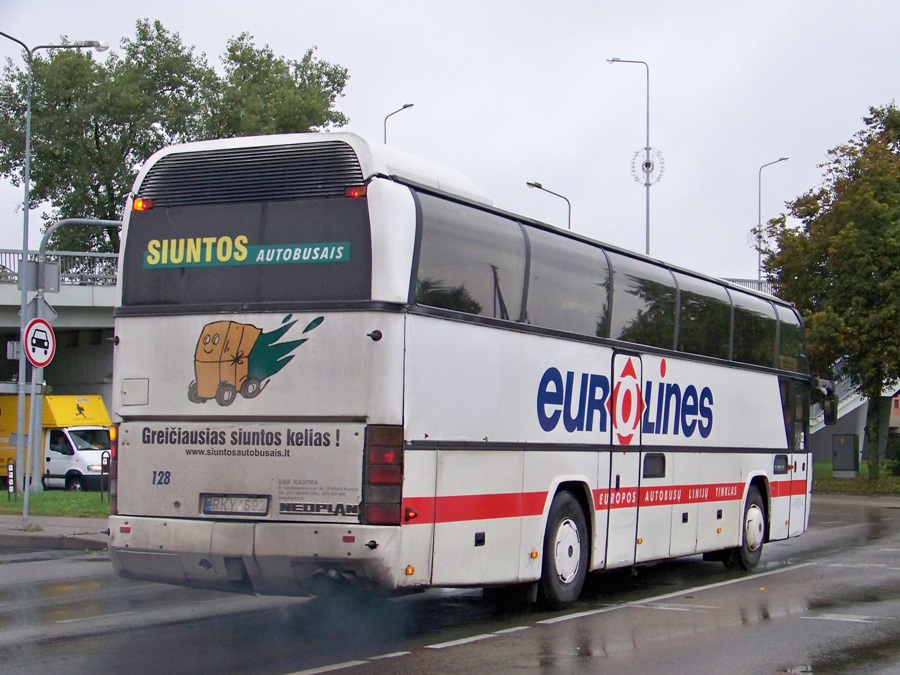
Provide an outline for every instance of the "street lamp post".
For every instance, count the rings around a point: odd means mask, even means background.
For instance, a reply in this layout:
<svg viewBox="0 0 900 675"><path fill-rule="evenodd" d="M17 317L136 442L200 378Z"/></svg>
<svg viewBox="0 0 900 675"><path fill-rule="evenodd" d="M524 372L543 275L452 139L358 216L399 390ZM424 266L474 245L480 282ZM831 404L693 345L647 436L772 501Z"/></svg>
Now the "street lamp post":
<svg viewBox="0 0 900 675"><path fill-rule="evenodd" d="M31 108L34 54L40 49L78 49L93 48L100 52L107 51L108 43L94 40L78 42L70 44L54 44L40 45L30 48L22 41L1 31L0 35L18 44L25 50L27 70L26 91L26 125L23 180L24 188L23 211L23 233L22 256L18 273L21 290L20 321L20 342L18 372L18 398L16 456L17 467L23 480L23 491L25 491L26 507L22 515L27 514L27 479L23 470L25 392L27 372L24 340L27 321L27 305L29 282L27 278L27 265L29 229L31 142Z"/></svg>
<svg viewBox="0 0 900 675"><path fill-rule="evenodd" d="M650 250L650 197L651 173L653 166L650 155L651 151L650 140L650 86L649 65L643 61L622 59L614 56L606 61L611 64L622 63L640 64L644 66L646 70L646 133L645 160L643 165L645 192L646 190L646 234L645 253L649 256Z"/></svg>
<svg viewBox="0 0 900 675"><path fill-rule="evenodd" d="M388 114L384 119L384 135L383 139L385 146L387 143L387 120L392 116L406 109L413 107L415 105L412 103L406 103L400 108Z"/></svg>
<svg viewBox="0 0 900 675"><path fill-rule="evenodd" d="M761 245L762 241L761 214L761 182L762 170L766 167L788 160L790 158L783 156L775 160L765 164L760 167L758 173L758 212L757 235L758 267L758 281L761 281Z"/></svg>
<svg viewBox="0 0 900 675"><path fill-rule="evenodd" d="M538 182L527 182L526 184L529 188L533 188L541 190L547 192L560 198L565 200L567 204L568 208L568 229L572 230L571 229L571 203L569 199L562 195L546 188L542 184Z"/></svg>

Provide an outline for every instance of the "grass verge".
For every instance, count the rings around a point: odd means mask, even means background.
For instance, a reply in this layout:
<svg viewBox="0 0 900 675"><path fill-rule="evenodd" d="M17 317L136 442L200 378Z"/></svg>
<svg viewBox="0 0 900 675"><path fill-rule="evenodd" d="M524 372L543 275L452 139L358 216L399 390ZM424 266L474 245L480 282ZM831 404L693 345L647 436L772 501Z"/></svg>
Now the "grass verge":
<svg viewBox="0 0 900 675"><path fill-rule="evenodd" d="M79 492L60 490L46 490L42 492L29 494L29 515L37 516L106 518L109 514L110 509L107 492L103 494L103 499L101 503L100 492ZM24 502L24 494L20 492L12 499L8 492L5 497L0 493L0 515L18 515L22 513Z"/></svg>
<svg viewBox="0 0 900 675"><path fill-rule="evenodd" d="M895 496L900 495L900 476L891 475L885 462L881 461L882 470L878 481L872 481L869 477L869 469L867 464L861 465L858 478L833 478L833 465L829 462L819 462L814 465L813 484L812 494L828 494L874 496Z"/></svg>

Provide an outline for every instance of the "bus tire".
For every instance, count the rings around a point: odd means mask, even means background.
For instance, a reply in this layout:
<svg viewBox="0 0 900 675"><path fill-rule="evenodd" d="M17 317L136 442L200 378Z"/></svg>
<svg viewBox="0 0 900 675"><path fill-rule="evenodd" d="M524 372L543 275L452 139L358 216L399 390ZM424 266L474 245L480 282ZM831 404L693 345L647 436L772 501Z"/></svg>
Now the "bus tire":
<svg viewBox="0 0 900 675"><path fill-rule="evenodd" d="M587 573L589 545L586 519L581 505L575 496L569 491L563 491L555 496L550 508L544 539L542 569L540 585L541 600L552 609L561 609L571 605L579 598Z"/></svg>
<svg viewBox="0 0 900 675"><path fill-rule="evenodd" d="M741 546L731 550L731 555L725 558L726 567L737 567L743 570L751 570L757 566L760 560L766 533L766 508L758 488L752 484L748 491L742 522Z"/></svg>
<svg viewBox="0 0 900 675"><path fill-rule="evenodd" d="M233 385L226 383L220 383L220 384L217 390L215 398L218 404L223 407L228 406L236 399L237 391Z"/></svg>

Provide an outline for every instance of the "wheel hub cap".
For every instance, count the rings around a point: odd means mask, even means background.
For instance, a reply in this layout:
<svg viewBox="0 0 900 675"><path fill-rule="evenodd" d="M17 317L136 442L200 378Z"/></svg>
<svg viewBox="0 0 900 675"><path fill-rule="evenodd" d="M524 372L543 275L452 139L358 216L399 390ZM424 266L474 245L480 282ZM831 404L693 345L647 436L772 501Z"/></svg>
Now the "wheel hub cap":
<svg viewBox="0 0 900 675"><path fill-rule="evenodd" d="M571 583L576 576L579 569L580 559L580 540L578 530L574 522L567 518L560 525L557 531L555 546L555 565L559 579L566 584Z"/></svg>
<svg viewBox="0 0 900 675"><path fill-rule="evenodd" d="M756 550L762 545L764 536L764 518L761 510L757 505L753 504L748 508L747 512L745 528L745 542L748 549L752 551Z"/></svg>

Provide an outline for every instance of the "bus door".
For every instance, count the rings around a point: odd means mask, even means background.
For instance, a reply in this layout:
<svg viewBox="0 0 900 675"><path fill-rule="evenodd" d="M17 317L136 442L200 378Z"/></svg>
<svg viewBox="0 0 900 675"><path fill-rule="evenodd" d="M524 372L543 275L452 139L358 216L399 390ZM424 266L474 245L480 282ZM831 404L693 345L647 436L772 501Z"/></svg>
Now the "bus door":
<svg viewBox="0 0 900 675"><path fill-rule="evenodd" d="M606 564L608 568L634 564L637 532L641 458L642 378L642 366L640 357L631 353L617 352L613 354L610 402L611 434L611 451L610 478L607 504L609 509Z"/></svg>
<svg viewBox="0 0 900 675"><path fill-rule="evenodd" d="M790 522L788 536L797 536L806 530L809 510L808 497L810 487L808 483L811 476L811 455L806 443L809 414L809 390L795 381L782 383L788 385L786 402L790 409L785 411L785 422L790 454L791 495L790 500Z"/></svg>

